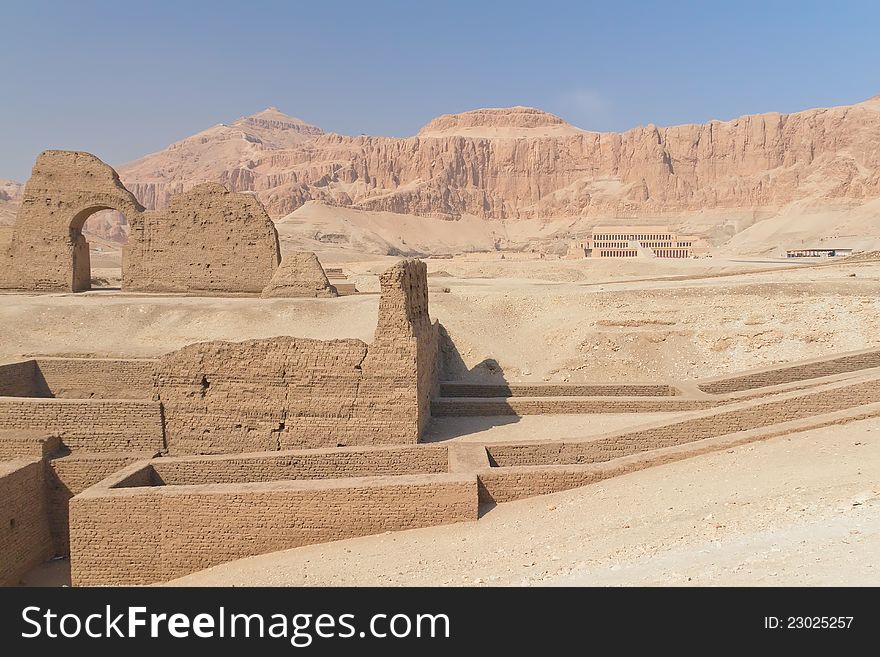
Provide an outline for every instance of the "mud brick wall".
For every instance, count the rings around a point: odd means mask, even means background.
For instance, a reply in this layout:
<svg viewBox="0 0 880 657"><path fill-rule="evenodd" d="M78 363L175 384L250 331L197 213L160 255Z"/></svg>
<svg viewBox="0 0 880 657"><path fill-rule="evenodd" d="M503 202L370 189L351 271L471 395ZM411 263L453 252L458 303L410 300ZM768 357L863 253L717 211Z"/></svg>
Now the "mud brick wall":
<svg viewBox="0 0 880 657"><path fill-rule="evenodd" d="M105 400L37 399L8 398L0 398L0 426L9 429L42 430L60 435L64 445L73 450L82 449L86 451L147 452L157 452L164 448L161 406L157 402L144 400L109 401Z"/></svg>
<svg viewBox="0 0 880 657"><path fill-rule="evenodd" d="M153 455L121 454L86 454L76 453L48 461L46 471L46 492L48 503L48 515L55 557L69 555L69 501L75 495L131 464Z"/></svg>
<svg viewBox="0 0 880 657"><path fill-rule="evenodd" d="M386 373L393 373L396 391L411 404L415 415L409 417L417 425L416 440L429 421L431 414L430 402L437 390L439 369L438 361L439 337L439 325L430 321L428 302L427 265L419 260L410 259L399 262L380 276L381 291L376 331L370 353L365 361L365 369L378 377ZM393 410L398 414L406 410L406 406L394 403ZM415 389L412 385L411 374L415 374Z"/></svg>
<svg viewBox="0 0 880 657"><path fill-rule="evenodd" d="M71 574L73 585L113 585L146 584L167 580L237 558L300 546L377 533L477 519L478 500L476 476L439 474L381 478L365 478L344 480L140 488L108 488L108 479L71 500Z"/></svg>
<svg viewBox="0 0 880 657"><path fill-rule="evenodd" d="M821 360L788 367L772 368L747 374L710 381L699 385L699 389L710 394L720 394L736 392L755 388L799 381L871 368L880 367L880 351L866 351L835 358Z"/></svg>
<svg viewBox="0 0 880 657"><path fill-rule="evenodd" d="M57 451L61 445L59 437L41 430L5 429L0 429L0 461L10 459L27 456L32 457L45 457Z"/></svg>
<svg viewBox="0 0 880 657"><path fill-rule="evenodd" d="M817 391L784 394L767 401L748 402L694 418L659 426L586 441L509 445L487 445L491 462L498 467L529 465L552 465L599 462L647 450L661 448L805 418L810 416L842 410L880 401L880 382L871 380L852 384L827 386Z"/></svg>
<svg viewBox="0 0 880 657"><path fill-rule="evenodd" d="M156 361L152 359L110 359L37 357L36 364L43 381L53 397L85 399L91 398L108 399L151 399L153 392L153 370Z"/></svg>
<svg viewBox="0 0 880 657"><path fill-rule="evenodd" d="M324 341L287 337L264 340L252 340L240 343L212 342L190 345L161 359L157 369L157 395L165 411L167 441L170 455L278 450L286 446L318 447L352 440L352 434L359 426L356 407L359 402L370 404L369 390L360 391L363 374L361 367L368 346L359 340Z"/></svg>
<svg viewBox="0 0 880 657"><path fill-rule="evenodd" d="M426 265L418 261L406 259L381 276L382 291L375 339L371 346L354 339L323 341L288 336L237 343L217 341L189 345L160 359L156 369L155 398L163 402L169 455L208 454L345 446L416 443L430 416L430 402L436 383L437 329L428 316Z"/></svg>
<svg viewBox="0 0 880 657"><path fill-rule="evenodd" d="M27 360L25 361L0 365L0 397L47 397L52 396L47 386L41 381L40 374L35 360Z"/></svg>
<svg viewBox="0 0 880 657"><path fill-rule="evenodd" d="M15 585L28 570L52 556L52 545L47 514L44 478L44 466L41 458L22 459L0 462L0 547L0 586Z"/></svg>
<svg viewBox="0 0 880 657"><path fill-rule="evenodd" d="M593 398L580 398L561 396L552 396L540 398L514 397L503 399L452 397L435 399L431 405L433 416L492 416L515 415L571 414L617 413L644 413L690 411L710 408L718 404L718 400L710 399L692 399L672 397L651 398L647 397Z"/></svg>
<svg viewBox="0 0 880 657"><path fill-rule="evenodd" d="M406 474L426 474L447 472L448 466L447 447L443 445L419 445L406 447L344 448L257 454L243 456L226 456L162 458L151 461L160 481L167 485L202 484L345 478L371 476L390 476Z"/></svg>
<svg viewBox="0 0 880 657"><path fill-rule="evenodd" d="M579 487L646 468L774 437L863 419L880 415L880 402L835 412L810 416L803 419L724 435L705 440L642 452L604 462L579 465L550 465L546 466L482 467L478 469L480 501L484 503L493 502L500 503Z"/></svg>
<svg viewBox="0 0 880 657"><path fill-rule="evenodd" d="M280 251L276 229L261 203L251 194L232 193L218 183L205 183L172 197L168 208L144 213L138 231L130 234L123 267L123 289L140 291L213 292L259 294L271 279L280 262Z"/></svg>
<svg viewBox="0 0 880 657"><path fill-rule="evenodd" d="M481 503L495 502L499 503L562 491L588 485L607 478L601 471L583 466L550 466L548 467L515 467L486 469L479 473L479 493Z"/></svg>
<svg viewBox="0 0 880 657"><path fill-rule="evenodd" d="M680 393L673 386L660 384L523 384L517 383L497 385L450 382L441 382L440 387L440 396L447 397L488 398L527 397L588 396L626 396L648 396L652 397L667 396L674 396Z"/></svg>

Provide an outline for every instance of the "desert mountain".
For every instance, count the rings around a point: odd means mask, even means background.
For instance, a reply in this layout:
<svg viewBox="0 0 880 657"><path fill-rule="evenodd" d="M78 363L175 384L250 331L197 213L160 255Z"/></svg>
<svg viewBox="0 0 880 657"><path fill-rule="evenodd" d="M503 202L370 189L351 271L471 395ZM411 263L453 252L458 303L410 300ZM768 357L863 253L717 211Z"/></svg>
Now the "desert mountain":
<svg viewBox="0 0 880 657"><path fill-rule="evenodd" d="M11 225L14 223L16 213L23 189L23 185L14 181L6 180L0 180L0 226Z"/></svg>
<svg viewBox="0 0 880 657"><path fill-rule="evenodd" d="M147 208L165 205L170 195L207 180L221 182L234 191L254 191L276 219L306 231L332 224L329 237L318 228L312 237L345 244L359 222L385 226L379 238L361 235L374 251L386 249L397 217L405 215L428 229L452 234L465 218L481 238L471 246L466 239L446 243L445 250L507 246L583 234L598 221L667 222L743 253L769 252L781 245L844 239L848 246L865 247L880 231L880 100L879 96L859 104L787 114L767 113L696 125L639 127L619 134L584 131L551 114L527 107L483 109L437 117L411 138L332 135L272 108L229 124L218 125L117 169L124 183ZM392 250L407 250L406 239L397 235Z"/></svg>
<svg viewBox="0 0 880 657"><path fill-rule="evenodd" d="M170 145L162 151L147 156L118 168L122 180L146 208L163 207L170 196L205 181L215 181L224 184L234 191L252 190L257 186L256 171L258 167L271 168L271 155L280 151L295 150L316 137L322 135L323 131L298 119L286 116L275 108L271 107L254 115L241 118L230 124L220 124Z"/></svg>

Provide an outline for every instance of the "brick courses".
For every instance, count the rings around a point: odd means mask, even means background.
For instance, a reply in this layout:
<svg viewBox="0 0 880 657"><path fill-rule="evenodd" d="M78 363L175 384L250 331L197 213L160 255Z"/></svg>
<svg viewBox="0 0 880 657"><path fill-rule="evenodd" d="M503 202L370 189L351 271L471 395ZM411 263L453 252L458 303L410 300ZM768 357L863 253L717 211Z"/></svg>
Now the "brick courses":
<svg viewBox="0 0 880 657"><path fill-rule="evenodd" d="M71 573L73 585L124 585L160 582L237 558L300 546L384 532L478 519L477 481L474 475L433 474L325 480L174 486L147 486L151 465L142 463L121 472L117 479L136 486L122 489L108 479L71 500Z"/></svg>
<svg viewBox="0 0 880 657"><path fill-rule="evenodd" d="M289 337L233 342L214 341L189 345L160 359L157 366L155 396L163 404L168 449L171 454L223 453L340 446L416 443L430 417L430 400L436 385L437 329L428 316L426 265L418 260L404 260L385 272L380 279L382 288L375 339L371 345L352 339L326 341Z"/></svg>
<svg viewBox="0 0 880 657"><path fill-rule="evenodd" d="M44 479L44 468L42 458L24 458L0 462L0 547L0 586L15 585L28 570L52 556L52 544L48 521Z"/></svg>

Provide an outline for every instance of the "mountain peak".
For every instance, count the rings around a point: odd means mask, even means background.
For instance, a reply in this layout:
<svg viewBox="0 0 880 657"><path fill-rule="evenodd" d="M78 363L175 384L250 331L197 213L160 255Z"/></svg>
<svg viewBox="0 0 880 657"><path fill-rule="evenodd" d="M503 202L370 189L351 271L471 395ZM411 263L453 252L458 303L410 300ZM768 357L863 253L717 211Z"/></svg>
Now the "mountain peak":
<svg viewBox="0 0 880 657"><path fill-rule="evenodd" d="M290 130L305 137L311 137L323 134L323 130L298 118L287 115L274 106L270 106L263 110L254 114L240 118L230 125L237 127L277 130Z"/></svg>
<svg viewBox="0 0 880 657"><path fill-rule="evenodd" d="M557 116L537 108L521 106L502 108L482 108L455 114L445 114L432 120L419 131L418 137L445 137L456 136L498 138L542 137L570 135L584 132Z"/></svg>

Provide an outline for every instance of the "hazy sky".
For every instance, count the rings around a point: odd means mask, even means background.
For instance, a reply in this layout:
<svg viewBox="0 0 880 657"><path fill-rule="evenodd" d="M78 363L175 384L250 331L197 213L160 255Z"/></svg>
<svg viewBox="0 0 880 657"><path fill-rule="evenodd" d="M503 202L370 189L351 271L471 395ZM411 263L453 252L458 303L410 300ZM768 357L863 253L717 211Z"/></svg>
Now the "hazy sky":
<svg viewBox="0 0 880 657"><path fill-rule="evenodd" d="M0 120L5 132L0 150L0 178L26 179L36 155L45 148L85 149L114 164L126 162L204 128L273 106L332 132L408 136L436 115L488 106L531 105L556 113L579 127L596 130L622 130L649 123L661 125L731 118L748 112L787 111L857 102L880 93L880 2L739 0L735 2L515 1L265 0L199 1L0 0Z"/></svg>

